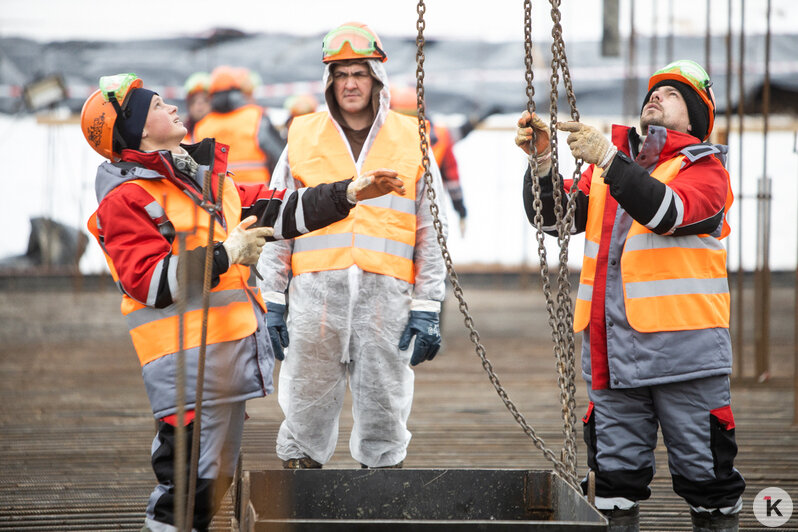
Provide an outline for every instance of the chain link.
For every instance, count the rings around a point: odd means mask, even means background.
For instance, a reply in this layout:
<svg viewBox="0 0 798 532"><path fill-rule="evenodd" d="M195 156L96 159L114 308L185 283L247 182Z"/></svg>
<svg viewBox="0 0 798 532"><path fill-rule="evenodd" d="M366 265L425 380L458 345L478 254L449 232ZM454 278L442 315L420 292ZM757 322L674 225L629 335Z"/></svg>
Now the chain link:
<svg viewBox="0 0 798 532"><path fill-rule="evenodd" d="M469 336L491 382L505 406L522 429L532 440L534 444L552 464L556 472L573 487L578 490L579 486L573 471L545 445L545 442L528 423L507 394L487 357L486 350L481 342L453 265L444 234L430 171L429 147L424 98L424 31L425 27L424 14L426 10L424 0L419 0L417 8L418 17L417 24L418 34L416 40L417 48L416 61L417 101L420 145L422 156L426 194L430 202L430 209L437 234L437 238L446 267L449 280L453 288L453 292L458 301L460 311L464 317L464 323L469 332ZM531 33L528 32L526 41L527 63L527 92L530 112L534 112L534 90L532 86L531 49ZM527 29L531 26L531 0L525 0L525 17ZM531 162L537 170L535 158L537 154L534 148ZM537 200L539 204L539 184L535 182L538 189Z"/></svg>

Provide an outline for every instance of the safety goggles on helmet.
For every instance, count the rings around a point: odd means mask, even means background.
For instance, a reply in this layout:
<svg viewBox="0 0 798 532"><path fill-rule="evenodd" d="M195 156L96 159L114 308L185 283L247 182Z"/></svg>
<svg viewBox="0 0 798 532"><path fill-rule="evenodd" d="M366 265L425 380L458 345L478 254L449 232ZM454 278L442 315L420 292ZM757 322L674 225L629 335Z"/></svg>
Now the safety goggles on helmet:
<svg viewBox="0 0 798 532"><path fill-rule="evenodd" d="M649 92L656 84L666 80L673 80L682 82L693 88L708 108L709 120L707 137L713 128L716 109L716 103L712 86L712 82L706 71L696 62L689 60L678 60L671 63L654 73L649 80L648 88Z"/></svg>
<svg viewBox="0 0 798 532"><path fill-rule="evenodd" d="M131 89L140 88L143 84L140 78L135 73L126 73L110 76L104 76L99 79L99 88L105 100L112 103L114 99L121 104L124 103L126 97Z"/></svg>
<svg viewBox="0 0 798 532"><path fill-rule="evenodd" d="M355 26L345 25L329 32L323 39L323 62L327 62L346 59L371 58L377 58L384 62L388 59L386 54L380 47L375 35L363 28Z"/></svg>

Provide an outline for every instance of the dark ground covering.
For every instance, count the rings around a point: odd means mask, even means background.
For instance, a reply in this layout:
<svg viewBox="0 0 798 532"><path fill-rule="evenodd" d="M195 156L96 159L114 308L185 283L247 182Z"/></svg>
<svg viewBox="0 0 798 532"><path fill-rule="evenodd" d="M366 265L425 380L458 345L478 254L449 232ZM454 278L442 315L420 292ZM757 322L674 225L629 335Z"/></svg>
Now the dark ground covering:
<svg viewBox="0 0 798 532"><path fill-rule="evenodd" d="M0 530L139 530L154 477L149 465L149 450L154 428L136 358L119 311L119 296L109 279L90 278L0 279ZM489 468L550 469L548 463L509 414L491 385L467 335L454 299L444 305L444 348L438 357L416 369L416 394L409 424L413 435L405 468ZM535 278L522 283L517 276L467 276L462 280L468 303L492 364L508 394L541 437L558 453L561 439L560 407L544 299ZM737 465L748 481L741 530L762 529L752 515L752 499L760 489L770 486L782 487L798 504L798 427L792 425L792 392L794 295L791 275L775 276L772 294L771 382L757 385L750 377L732 386L739 450ZM245 469L279 468L273 445L282 416L275 397L249 401L242 460ZM641 505L643 530L689 530L688 508L672 493L665 452L660 442L652 498ZM347 453L351 414L348 402L344 408L338 449L328 467L339 469L360 467ZM746 319L745 373L752 375L753 317ZM214 530L229 530L231 506L229 499L214 523ZM586 405L584 384L577 378L577 418L581 418ZM579 470L585 472L584 446L578 426ZM749 310L754 297L748 287L744 302ZM798 527L795 515L788 525Z"/></svg>

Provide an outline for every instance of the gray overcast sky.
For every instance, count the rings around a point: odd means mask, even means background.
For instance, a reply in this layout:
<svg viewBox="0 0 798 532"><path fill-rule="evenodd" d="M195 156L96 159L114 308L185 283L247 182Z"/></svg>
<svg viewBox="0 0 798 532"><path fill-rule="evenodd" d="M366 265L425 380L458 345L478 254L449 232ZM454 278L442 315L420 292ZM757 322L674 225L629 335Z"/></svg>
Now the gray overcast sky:
<svg viewBox="0 0 798 532"><path fill-rule="evenodd" d="M250 32L283 32L301 34L320 34L346 21L355 20L366 22L381 35L412 36L416 35L416 0L144 0L112 2L95 0L0 0L0 37L22 36L42 41L78 39L95 40L150 38L192 35L214 27L228 27ZM442 38L479 38L509 41L523 39L523 0L427 0L425 36ZM656 16L659 35L667 35L669 15L672 8L676 35L704 35L708 0L635 0L636 32L649 36ZM602 0L562 0L562 23L566 40L595 40L601 37ZM798 32L798 3L794 0L772 0L772 30L778 33ZM533 39L547 40L551 32L550 3L542 0L534 0L533 5ZM745 21L747 33L764 33L767 0L747 0ZM712 34L726 34L729 0L709 0ZM628 34L631 0L620 0L622 34ZM740 17L739 0L730 0L733 5L733 27L738 29Z"/></svg>

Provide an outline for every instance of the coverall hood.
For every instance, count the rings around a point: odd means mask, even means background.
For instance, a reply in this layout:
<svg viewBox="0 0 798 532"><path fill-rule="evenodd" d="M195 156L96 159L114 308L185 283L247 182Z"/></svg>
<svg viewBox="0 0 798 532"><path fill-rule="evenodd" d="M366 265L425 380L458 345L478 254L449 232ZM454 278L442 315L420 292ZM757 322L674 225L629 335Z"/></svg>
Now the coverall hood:
<svg viewBox="0 0 798 532"><path fill-rule="evenodd" d="M367 65L375 82L372 88L371 103L375 119L381 114L384 116L390 108L390 89L386 72L383 63L376 59L365 59L364 61ZM333 91L332 67L337 63L335 62L325 64L323 76L323 81L325 88L325 100L329 111L331 115L339 124L343 122L342 115Z"/></svg>

